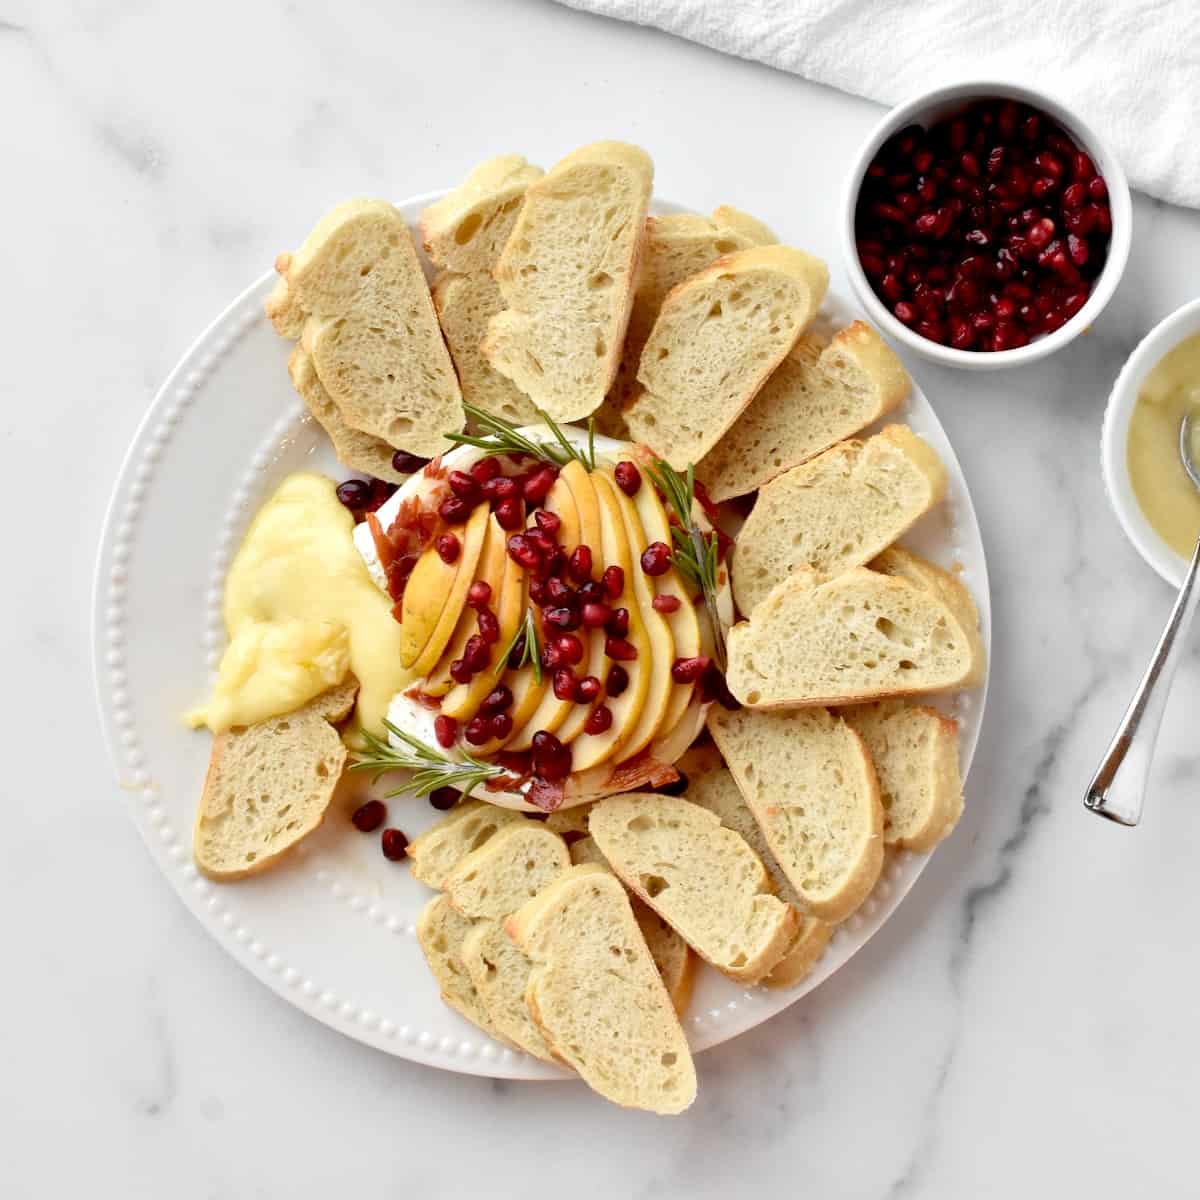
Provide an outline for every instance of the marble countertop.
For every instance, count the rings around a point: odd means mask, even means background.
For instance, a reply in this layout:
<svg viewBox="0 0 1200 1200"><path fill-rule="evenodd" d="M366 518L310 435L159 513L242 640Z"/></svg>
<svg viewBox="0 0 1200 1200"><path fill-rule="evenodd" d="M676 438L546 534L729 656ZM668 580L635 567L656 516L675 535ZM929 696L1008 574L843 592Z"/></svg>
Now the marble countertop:
<svg viewBox="0 0 1200 1200"><path fill-rule="evenodd" d="M516 149L543 163L601 135L628 138L652 150L660 192L704 208L733 201L831 262L833 286L847 293L835 236L838 185L876 106L656 34L584 16L538 0L256 5L7 1L0 13L3 313L9 351L1 422L8 545L0 637L9 679L8 827L0 843L0 927L5 945L0 1042L0 1176L5 1196L165 1196L186 1200L325 1195L719 1196L748 1193L833 1197L1190 1194L1200 1028L1195 1018L1200 793L1195 716L1200 707L1200 662L1192 639L1163 733L1146 824L1133 833L1086 815L1079 798L1154 642L1172 596L1126 542L1102 495L1097 444L1106 391L1126 354L1154 321L1198 293L1200 216L1136 199L1133 252L1122 288L1091 334L1043 365L985 377L908 363L939 411L971 483L989 557L995 632L989 711L962 822L892 921L841 973L782 1016L700 1059L701 1096L688 1116L668 1122L608 1108L576 1084L505 1084L435 1072L350 1043L289 1007L237 967L173 897L117 804L94 710L89 660L88 597L101 518L122 452L160 380L202 327L333 201L360 191L401 197L452 184L485 154Z"/></svg>

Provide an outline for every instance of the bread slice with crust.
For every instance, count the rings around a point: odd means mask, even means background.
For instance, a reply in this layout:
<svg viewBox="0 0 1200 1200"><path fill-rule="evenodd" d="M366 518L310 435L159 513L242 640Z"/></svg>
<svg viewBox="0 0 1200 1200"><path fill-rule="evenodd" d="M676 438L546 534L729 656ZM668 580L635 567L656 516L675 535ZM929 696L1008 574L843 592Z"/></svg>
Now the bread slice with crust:
<svg viewBox="0 0 1200 1200"><path fill-rule="evenodd" d="M887 844L921 853L929 852L954 829L962 813L963 803L958 754L958 723L931 707L896 701L885 701L840 709L840 714L862 738L870 753L877 774L884 813L884 839Z"/></svg>
<svg viewBox="0 0 1200 1200"><path fill-rule="evenodd" d="M696 1077L690 1051L669 997L632 912L624 887L613 874L595 864L572 867L505 922L508 933L534 964L526 995L529 1010L556 1058L575 1069L594 1091L620 1105L669 1115L684 1111L695 1099Z"/></svg>
<svg viewBox="0 0 1200 1200"><path fill-rule="evenodd" d="M734 594L741 613L748 615L783 578L804 565L822 574L834 575L852 567L864 565L895 541L945 496L946 472L935 451L905 425L891 425L867 440L847 440L764 484L738 536L731 571Z"/></svg>
<svg viewBox="0 0 1200 1200"><path fill-rule="evenodd" d="M416 879L430 887L441 890L454 867L471 852L481 847L500 830L526 819L522 813L472 799L459 803L431 827L410 842L407 848L407 856L412 860L411 873Z"/></svg>
<svg viewBox="0 0 1200 1200"><path fill-rule="evenodd" d="M833 336L832 340L811 332L804 335L717 445L698 464L695 472L715 502L755 491L776 476L818 454L898 408L910 393L911 381L900 360L873 328L858 320Z"/></svg>
<svg viewBox="0 0 1200 1200"><path fill-rule="evenodd" d="M739 834L763 861L781 898L798 910L797 931L783 956L763 982L768 986L790 986L800 981L818 960L832 933L833 926L808 914L804 902L774 858L764 834L729 770L723 767L698 774L691 780L685 794L686 799L712 812L725 827Z"/></svg>
<svg viewBox="0 0 1200 1200"><path fill-rule="evenodd" d="M749 709L731 711L715 705L707 720L711 732L775 860L809 914L831 924L849 917L875 886L883 863L883 814L874 767L861 737L845 722L822 708L760 713Z"/></svg>
<svg viewBox="0 0 1200 1200"><path fill-rule="evenodd" d="M267 313L284 337L300 332L301 344L314 363L318 377L348 426L425 457L449 449L444 434L463 429L464 417L457 377L440 331L427 284L409 229L400 213L384 199L355 199L337 206L321 220L295 253L279 255L275 267L283 278L267 302Z"/></svg>
<svg viewBox="0 0 1200 1200"><path fill-rule="evenodd" d="M721 206L709 218L688 212L648 218L645 241L620 368L606 403L597 412L597 426L607 435L625 439L629 435L621 413L623 402L637 392L637 375L641 354L664 301L671 290L724 255L755 246L776 243L776 236L758 220L729 206Z"/></svg>
<svg viewBox="0 0 1200 1200"><path fill-rule="evenodd" d="M826 264L797 249L777 244L743 250L723 257L673 289L664 301L641 356L637 378L642 389L625 407L622 414L632 437L681 470L698 461L716 445L779 365L816 314L829 282Z"/></svg>
<svg viewBox="0 0 1200 1200"><path fill-rule="evenodd" d="M636 896L631 894L631 903L636 920L669 994L676 1012L682 1017L689 1003L694 980L696 958L684 938L661 917ZM592 863L612 870L592 836L584 836L570 845L571 862L576 865Z"/></svg>
<svg viewBox="0 0 1200 1200"><path fill-rule="evenodd" d="M240 879L266 870L322 823L348 756L335 726L352 711L358 687L353 678L324 692L296 711L245 727L232 729L215 735L193 835L193 855L197 868L208 878L221 881Z"/></svg>
<svg viewBox="0 0 1200 1200"><path fill-rule="evenodd" d="M649 155L637 147L617 142L598 142L573 151L530 186L494 273L507 307L491 319L482 351L487 361L558 422L584 418L600 406L615 376L627 327L652 186L653 168Z"/></svg>
<svg viewBox="0 0 1200 1200"><path fill-rule="evenodd" d="M975 683L982 668L976 654L978 637L938 592L859 566L832 578L801 568L782 581L755 607L749 619L739 622L729 631L727 685L739 702L753 708L782 708L850 704L891 697L952 690Z"/></svg>
<svg viewBox="0 0 1200 1200"><path fill-rule="evenodd" d="M295 388L304 401L309 412L326 433L340 462L351 469L398 485L404 483L411 476L396 471L393 465L394 450L387 442L347 425L337 407L319 380L312 358L297 344L289 359L289 374Z"/></svg>
<svg viewBox="0 0 1200 1200"><path fill-rule="evenodd" d="M775 895L766 867L741 836L722 826L716 815L679 797L637 792L598 802L589 819L590 833L607 862L630 890L681 934L697 954L729 976L746 983L756 983L776 965L794 936L798 914Z"/></svg>

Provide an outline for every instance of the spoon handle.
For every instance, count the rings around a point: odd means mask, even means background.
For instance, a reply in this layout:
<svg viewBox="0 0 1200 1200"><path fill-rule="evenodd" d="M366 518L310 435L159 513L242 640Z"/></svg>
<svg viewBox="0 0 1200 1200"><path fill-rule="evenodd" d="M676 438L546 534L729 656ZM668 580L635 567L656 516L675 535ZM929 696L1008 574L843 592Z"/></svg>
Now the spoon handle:
<svg viewBox="0 0 1200 1200"><path fill-rule="evenodd" d="M1140 822L1153 753L1174 674L1183 649L1186 635L1200 598L1200 542L1198 538L1185 579L1153 657L1106 754L1085 795L1085 806L1093 812L1126 826L1135 826Z"/></svg>

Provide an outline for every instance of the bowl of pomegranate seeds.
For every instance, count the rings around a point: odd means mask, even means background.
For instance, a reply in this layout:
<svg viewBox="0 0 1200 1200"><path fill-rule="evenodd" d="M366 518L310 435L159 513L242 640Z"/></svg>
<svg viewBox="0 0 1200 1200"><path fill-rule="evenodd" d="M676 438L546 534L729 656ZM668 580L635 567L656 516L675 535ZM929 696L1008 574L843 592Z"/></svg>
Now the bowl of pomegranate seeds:
<svg viewBox="0 0 1200 1200"><path fill-rule="evenodd" d="M1114 293L1127 261L1131 232L1131 203L1125 176L1113 153L1080 118L1047 96L1016 85L975 83L942 87L895 108L871 133L849 177L843 231L849 278L873 319L891 336L934 361L977 370L1032 362L1067 344L1092 323Z"/></svg>

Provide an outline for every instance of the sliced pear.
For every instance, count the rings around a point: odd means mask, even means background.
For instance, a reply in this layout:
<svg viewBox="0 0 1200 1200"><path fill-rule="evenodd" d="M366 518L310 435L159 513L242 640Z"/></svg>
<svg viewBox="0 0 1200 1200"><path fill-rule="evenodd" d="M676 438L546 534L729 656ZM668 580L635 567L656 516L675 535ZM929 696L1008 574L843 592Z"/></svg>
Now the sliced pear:
<svg viewBox="0 0 1200 1200"><path fill-rule="evenodd" d="M443 696L455 685L449 674L450 665L463 655L467 640L478 631L476 611L466 605L466 593L455 630L442 656L421 685L421 691L432 696ZM488 522L474 578L488 583L494 596L498 596L502 585L506 552L506 534L494 519Z"/></svg>
<svg viewBox="0 0 1200 1200"><path fill-rule="evenodd" d="M679 599L680 605L674 612L664 615L674 640L675 658L695 657L701 654L700 624L690 592L676 569L673 565L670 570L652 581L656 595L666 595ZM633 499L648 542L661 541L669 546L674 545L668 515L656 489L648 483L640 488ZM662 727L668 731L678 723L694 692L696 685L676 685Z"/></svg>
<svg viewBox="0 0 1200 1200"><path fill-rule="evenodd" d="M501 673L495 669L497 656L505 652L513 639L526 611L527 599L524 570L505 552L503 573L499 593L494 595L493 608L497 615L500 629L499 641L492 647L492 659L488 666L476 674L468 684L456 684L443 699L441 713L460 721L468 720L475 714L483 700L495 687ZM491 523L496 524L495 517L490 517Z"/></svg>
<svg viewBox="0 0 1200 1200"><path fill-rule="evenodd" d="M593 554L592 579L599 580L606 564L600 551L601 545L600 518L597 499L588 470L578 461L572 460L563 467L558 477L570 490L576 504L578 525L573 541L560 534L560 542L569 555L580 543L590 548Z"/></svg>
<svg viewBox="0 0 1200 1200"><path fill-rule="evenodd" d="M468 587L473 580L489 519L489 510L487 504L480 504L472 512L460 536L461 552L453 564L444 563L432 543L426 548L410 576L404 592L401 626L401 661L417 678L427 674L438 662L457 625Z"/></svg>
<svg viewBox="0 0 1200 1200"><path fill-rule="evenodd" d="M604 477L619 508L629 546L629 554L633 567L631 575L627 570L626 594L630 591L630 582L650 647L649 668L649 685L645 704L633 729L620 746L615 758L620 763L640 753L664 727L673 696L682 691L685 695L683 708L692 686L675 684L670 673L676 655L673 634L665 617L651 607L655 593L654 582L641 568L640 558L649 543L634 502L616 483L614 478L606 472ZM646 485L640 491L650 490Z"/></svg>

